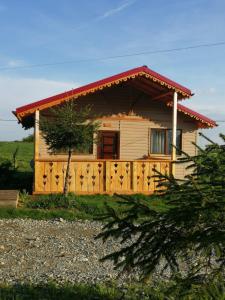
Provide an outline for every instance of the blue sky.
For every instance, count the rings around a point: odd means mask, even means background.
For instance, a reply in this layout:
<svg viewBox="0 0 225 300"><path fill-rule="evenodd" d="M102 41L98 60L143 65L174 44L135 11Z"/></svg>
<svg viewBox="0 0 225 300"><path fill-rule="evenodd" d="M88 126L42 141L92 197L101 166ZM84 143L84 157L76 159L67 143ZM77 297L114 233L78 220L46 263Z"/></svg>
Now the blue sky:
<svg viewBox="0 0 225 300"><path fill-rule="evenodd" d="M96 80L141 65L147 65L151 68L190 88L195 94L192 100L188 100L182 103L216 120L225 120L225 46L185 50L178 52L162 53L108 60L98 60L77 62L52 66L29 68L15 68L23 66L68 61L78 61L93 58L98 58L140 52L174 48L225 41L225 0L160 0L156 1L150 0L85 0L81 1L75 0L56 1L58 0L20 1L0 0L0 39L1 43L0 52L0 119L13 119L11 111L19 106ZM0 140L14 140L25 136L29 133L23 130L16 122L0 122ZM218 132L225 132L225 121L217 129L205 131L209 136L215 138Z"/></svg>

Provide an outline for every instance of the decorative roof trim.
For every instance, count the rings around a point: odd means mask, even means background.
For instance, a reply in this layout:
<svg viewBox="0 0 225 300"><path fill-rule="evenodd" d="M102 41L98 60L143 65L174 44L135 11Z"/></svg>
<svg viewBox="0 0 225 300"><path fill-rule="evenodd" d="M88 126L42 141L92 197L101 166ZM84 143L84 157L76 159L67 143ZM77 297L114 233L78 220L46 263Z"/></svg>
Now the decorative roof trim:
<svg viewBox="0 0 225 300"><path fill-rule="evenodd" d="M208 127L212 128L218 126L216 122L209 118L186 107L186 106L179 104L177 106L177 110L182 113L189 116L199 122L203 125L198 127L208 128ZM166 104L171 107L174 105L172 104L174 103L170 102Z"/></svg>
<svg viewBox="0 0 225 300"><path fill-rule="evenodd" d="M163 86L167 87L168 89L173 90L180 94L184 98L188 98L192 95L191 91L183 86L156 72L150 69L146 66L143 66L109 77L69 91L41 100L32 103L21 107L17 108L15 113L19 121L27 115L33 114L37 109L42 110L52 106L58 105L62 102L70 100L72 98L76 99L77 98L103 89L109 87L113 85L117 85L130 79L133 79L139 76L143 76L149 79L154 82L158 83Z"/></svg>

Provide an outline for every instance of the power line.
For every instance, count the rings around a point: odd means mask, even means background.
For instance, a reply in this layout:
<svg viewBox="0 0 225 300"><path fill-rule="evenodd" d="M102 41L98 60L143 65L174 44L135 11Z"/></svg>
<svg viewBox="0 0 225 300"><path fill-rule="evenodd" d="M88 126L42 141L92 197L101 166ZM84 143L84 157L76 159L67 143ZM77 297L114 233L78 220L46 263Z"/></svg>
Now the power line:
<svg viewBox="0 0 225 300"><path fill-rule="evenodd" d="M21 69L32 68L43 67L60 65L67 64L84 62L99 61L111 60L116 59L130 57L146 55L151 55L161 53L177 52L179 51L195 49L200 48L206 48L219 46L223 46L225 45L225 41L221 41L221 42L212 43L200 44L191 46L175 48L165 49L153 50L146 51L127 54L113 56L109 56L100 58L91 58L76 60L65 61L50 63L43 63L30 65L26 65L14 67L10 67L4 66L0 67L0 71L9 70Z"/></svg>

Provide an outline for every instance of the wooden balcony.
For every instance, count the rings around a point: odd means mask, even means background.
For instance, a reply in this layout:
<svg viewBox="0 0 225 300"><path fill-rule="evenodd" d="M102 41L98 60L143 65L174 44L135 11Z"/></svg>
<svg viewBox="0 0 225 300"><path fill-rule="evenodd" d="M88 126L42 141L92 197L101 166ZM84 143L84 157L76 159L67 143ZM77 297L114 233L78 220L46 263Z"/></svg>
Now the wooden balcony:
<svg viewBox="0 0 225 300"><path fill-rule="evenodd" d="M171 171L171 161L167 160L160 160L137 160L133 161L127 160L123 161L119 160L112 160L72 161L71 164L69 182L69 191L79 194L114 194L112 193L129 194L141 193L150 194L157 190L157 184L153 176L155 175L154 168L164 174L169 174ZM64 160L58 160L40 159L35 161L35 171L34 194L62 193L63 189L67 162Z"/></svg>

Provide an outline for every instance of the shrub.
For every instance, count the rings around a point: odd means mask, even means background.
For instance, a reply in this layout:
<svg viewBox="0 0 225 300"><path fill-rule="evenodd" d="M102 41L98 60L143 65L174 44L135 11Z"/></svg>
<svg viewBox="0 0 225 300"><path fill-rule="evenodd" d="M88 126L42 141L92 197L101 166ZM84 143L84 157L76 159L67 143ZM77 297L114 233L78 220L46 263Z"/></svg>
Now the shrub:
<svg viewBox="0 0 225 300"><path fill-rule="evenodd" d="M22 139L22 142L27 142L31 143L34 142L34 136L35 135L31 134L26 137Z"/></svg>
<svg viewBox="0 0 225 300"><path fill-rule="evenodd" d="M70 195L66 196L62 194L49 194L51 195L46 195L36 196L35 199L32 200L27 202L26 205L27 208L35 208L44 209L63 208L71 208L75 207L75 200L74 196Z"/></svg>

